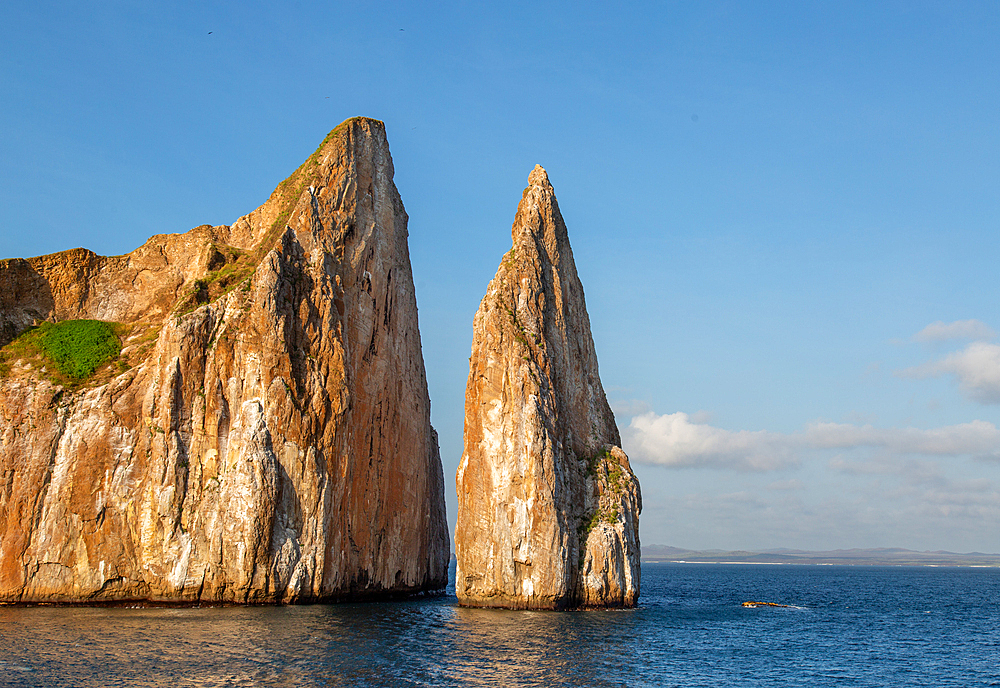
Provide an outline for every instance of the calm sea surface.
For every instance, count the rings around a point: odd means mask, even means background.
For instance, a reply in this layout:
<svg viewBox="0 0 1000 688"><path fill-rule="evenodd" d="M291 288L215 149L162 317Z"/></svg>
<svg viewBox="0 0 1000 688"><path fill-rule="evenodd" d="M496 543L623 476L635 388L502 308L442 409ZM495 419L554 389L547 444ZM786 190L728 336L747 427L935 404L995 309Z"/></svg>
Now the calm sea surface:
<svg viewBox="0 0 1000 688"><path fill-rule="evenodd" d="M1000 686L1000 569L738 565L645 564L640 608L628 611L549 613L461 609L453 596L390 603L261 608L145 609L67 608L0 608L0 686L481 686ZM741 608L746 599L791 604L794 608Z"/></svg>

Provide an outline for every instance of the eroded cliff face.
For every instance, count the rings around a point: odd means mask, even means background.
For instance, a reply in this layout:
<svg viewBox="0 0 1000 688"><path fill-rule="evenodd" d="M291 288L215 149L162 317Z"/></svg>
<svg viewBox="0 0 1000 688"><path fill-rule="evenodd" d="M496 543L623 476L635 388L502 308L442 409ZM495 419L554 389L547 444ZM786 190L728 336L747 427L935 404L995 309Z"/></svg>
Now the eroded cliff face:
<svg viewBox="0 0 1000 688"><path fill-rule="evenodd" d="M128 256L102 257L81 249L33 259L0 261L0 345L37 320L98 319L127 325L121 361L78 390L59 386L26 361L8 361L9 371L0 381L0 600L92 602L123 600L254 603L362 598L439 589L446 585L449 548L437 438L431 424L407 241L407 217L393 181L393 168L382 122L358 117L341 124L263 206L229 226L202 226L185 234L156 236Z"/></svg>
<svg viewBox="0 0 1000 688"><path fill-rule="evenodd" d="M535 167L520 203L512 229L513 247L505 256L476 314L466 398L464 452L457 475L458 517L455 538L457 562L456 592L462 605L557 609L577 607L634 606L640 584L638 518L641 507L639 485L621 448L616 424L602 388L586 305L563 220L545 170Z"/></svg>

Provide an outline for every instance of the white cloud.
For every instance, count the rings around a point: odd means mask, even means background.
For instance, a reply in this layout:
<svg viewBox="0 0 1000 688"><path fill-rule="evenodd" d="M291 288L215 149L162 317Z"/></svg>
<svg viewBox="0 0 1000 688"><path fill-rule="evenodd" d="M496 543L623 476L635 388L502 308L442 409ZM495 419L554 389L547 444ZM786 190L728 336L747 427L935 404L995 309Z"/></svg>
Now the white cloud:
<svg viewBox="0 0 1000 688"><path fill-rule="evenodd" d="M972 400L985 404L1000 404L1000 346L984 342L973 342L960 351L949 354L943 359L900 371L896 374L903 377L923 378L945 376L952 376L958 384L963 393Z"/></svg>
<svg viewBox="0 0 1000 688"><path fill-rule="evenodd" d="M927 326L913 337L914 341L929 342L938 342L956 339L983 340L990 340L996 338L996 332L980 320L971 319L946 323L940 320Z"/></svg>
<svg viewBox="0 0 1000 688"><path fill-rule="evenodd" d="M773 470L795 462L785 435L763 431L730 431L699 423L692 422L688 414L681 412L663 415L649 412L635 417L624 433L623 440L630 455L635 455L640 462L675 467L711 466L756 471Z"/></svg>
<svg viewBox="0 0 1000 688"><path fill-rule="evenodd" d="M947 456L967 455L986 456L996 455L1000 448L1000 429L987 421L975 420L968 423L925 430L914 428L876 428L870 425L861 426L830 423L816 423L809 426L804 434L805 444L810 447L824 449L880 448L895 454L913 454Z"/></svg>
<svg viewBox="0 0 1000 688"><path fill-rule="evenodd" d="M990 422L976 420L968 423L925 430L914 428L885 428L833 423L813 423L800 433L787 434L764 431L731 431L695 422L684 412L660 415L650 412L635 417L623 433L624 448L637 462L670 467L705 467L733 469L743 471L768 471L798 464L808 453L833 449L843 450L874 449L891 456L970 456L1000 459L1000 430ZM864 470L864 465L844 464L836 466L846 472ZM872 465L873 472L882 472Z"/></svg>

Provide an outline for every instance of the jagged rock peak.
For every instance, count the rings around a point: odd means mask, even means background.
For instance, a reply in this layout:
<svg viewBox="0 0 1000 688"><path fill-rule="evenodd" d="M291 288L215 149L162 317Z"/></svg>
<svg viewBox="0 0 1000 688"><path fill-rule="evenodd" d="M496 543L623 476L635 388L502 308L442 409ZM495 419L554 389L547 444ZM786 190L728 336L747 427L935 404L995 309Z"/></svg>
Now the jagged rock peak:
<svg viewBox="0 0 1000 688"><path fill-rule="evenodd" d="M552 187L545 169L540 165L536 164L531 173L529 173L528 182L530 186L540 186L552 190Z"/></svg>
<svg viewBox="0 0 1000 688"><path fill-rule="evenodd" d="M455 590L464 605L549 609L635 605L639 591L638 515L641 508L639 487L620 444L618 429L603 390L583 292L563 219L546 171L538 165L531 173L512 227L512 248L504 257L475 316L472 351L466 397L465 446L457 477L459 507L455 541L458 564Z"/></svg>
<svg viewBox="0 0 1000 688"><path fill-rule="evenodd" d="M228 226L200 226L184 234L155 236L130 254L106 258L81 249L32 259L0 261L0 336L16 337L35 321L45 324L0 350L0 513L0 601L108 602L130 600L248 603L370 598L441 589L446 585L449 548L437 438L432 426L407 241L407 217L396 188L384 125L375 119L355 118L340 124L262 206ZM113 321L101 331L115 333L123 347L84 378L68 375L39 353L41 341L69 321Z"/></svg>

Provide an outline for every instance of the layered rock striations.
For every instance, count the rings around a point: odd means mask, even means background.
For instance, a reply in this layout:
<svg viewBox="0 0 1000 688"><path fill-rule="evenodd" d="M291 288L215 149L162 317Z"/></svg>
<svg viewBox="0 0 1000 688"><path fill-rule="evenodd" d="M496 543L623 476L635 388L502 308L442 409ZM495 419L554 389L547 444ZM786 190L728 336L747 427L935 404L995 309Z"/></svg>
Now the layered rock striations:
<svg viewBox="0 0 1000 688"><path fill-rule="evenodd" d="M457 562L456 592L462 605L549 609L632 606L638 598L640 578L638 517L641 507L639 485L621 448L617 427L599 378L597 359L584 297L563 220L545 170L537 166L530 175L512 227L513 246L503 259L476 314L466 396L464 452L457 474L458 516L455 538Z"/></svg>
<svg viewBox="0 0 1000 688"><path fill-rule="evenodd" d="M382 122L357 117L338 126L314 153L260 208L229 226L202 226L185 234L156 236L128 255L107 258L79 249L37 258L0 261L0 346L35 322L93 319L118 323L124 346L120 357L90 380L75 385L53 376L44 363L16 358L18 340L8 347L0 387L0 601L100 602L134 600L189 602L263 603L374 597L444 588L449 550L437 436L432 428L407 243L407 217L393 181L393 167Z"/></svg>

